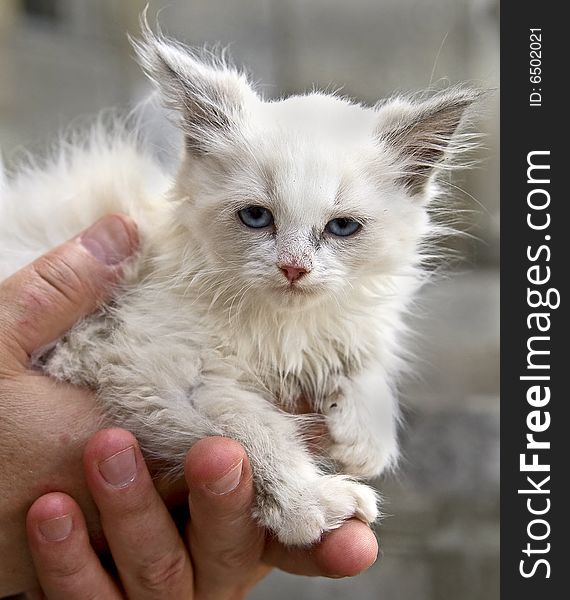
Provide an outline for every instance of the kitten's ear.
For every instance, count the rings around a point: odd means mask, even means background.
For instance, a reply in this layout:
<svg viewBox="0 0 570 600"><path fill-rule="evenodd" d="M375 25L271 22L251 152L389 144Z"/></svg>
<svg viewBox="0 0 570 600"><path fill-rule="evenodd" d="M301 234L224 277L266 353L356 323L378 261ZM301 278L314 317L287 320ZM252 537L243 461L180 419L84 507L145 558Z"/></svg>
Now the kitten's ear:
<svg viewBox="0 0 570 600"><path fill-rule="evenodd" d="M249 102L254 101L257 97L244 75L225 63L223 59L212 56L201 58L185 47L151 31L144 15L141 21L143 36L141 40L131 40L141 65L149 77L157 86L161 92L166 105L179 111L182 116L182 126L186 136L186 146L190 151L199 153L206 152L214 145L227 140L235 132L245 105Z"/></svg>
<svg viewBox="0 0 570 600"><path fill-rule="evenodd" d="M471 107L481 99L484 93L477 90L462 88L455 88L439 94L429 99L419 101L400 98L392 99L377 107L378 119L375 133L378 140L395 152L402 172L398 180L412 195L422 194L436 169L448 156L452 157L469 151L474 145L475 135L457 133Z"/></svg>

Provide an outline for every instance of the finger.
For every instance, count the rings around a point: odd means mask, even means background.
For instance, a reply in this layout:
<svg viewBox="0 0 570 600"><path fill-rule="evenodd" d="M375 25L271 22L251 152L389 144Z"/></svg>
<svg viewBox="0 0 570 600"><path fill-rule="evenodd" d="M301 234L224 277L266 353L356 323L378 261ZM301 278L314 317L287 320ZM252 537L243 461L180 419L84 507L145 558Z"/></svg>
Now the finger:
<svg viewBox="0 0 570 600"><path fill-rule="evenodd" d="M27 516L27 529L28 539L37 575L46 598L57 600L82 600L87 597L93 600L117 600L121 597L115 585L103 568L90 544L85 522L79 507L71 497L61 493L50 493L39 498L31 507Z"/></svg>
<svg viewBox="0 0 570 600"><path fill-rule="evenodd" d="M103 218L78 236L49 252L7 279L0 286L0 339L6 348L5 356L13 362L5 368L25 367L32 352L56 339L66 331L81 317L93 311L99 303L110 296L113 284L118 282L121 272L121 265L135 250L138 244L137 227L129 218L119 215L110 215Z"/></svg>
<svg viewBox="0 0 570 600"><path fill-rule="evenodd" d="M250 587L269 570L266 566L260 569L260 559L264 544L264 531L256 525L251 516L254 493L250 466L245 452L238 442L227 438L213 437L198 441L188 453L186 461L186 478L189 488L189 499L191 519L188 529L188 534L195 574L195 584L196 596L202 600L223 600L236 597Z"/></svg>
<svg viewBox="0 0 570 600"><path fill-rule="evenodd" d="M102 527L128 597L144 600L183 598L192 598L193 575L189 557L183 542L174 523L154 486L136 441L132 434L120 429L108 429L96 433L88 442L84 455L84 463L88 486L99 509Z"/></svg>
<svg viewBox="0 0 570 600"><path fill-rule="evenodd" d="M348 577L356 575L367 569L376 561L378 554L378 545L375 535L367 525L355 519L345 522L339 529L331 531L317 546L306 549L285 547L275 540L268 541L263 558L266 563L293 574L310 576L341 577Z"/></svg>

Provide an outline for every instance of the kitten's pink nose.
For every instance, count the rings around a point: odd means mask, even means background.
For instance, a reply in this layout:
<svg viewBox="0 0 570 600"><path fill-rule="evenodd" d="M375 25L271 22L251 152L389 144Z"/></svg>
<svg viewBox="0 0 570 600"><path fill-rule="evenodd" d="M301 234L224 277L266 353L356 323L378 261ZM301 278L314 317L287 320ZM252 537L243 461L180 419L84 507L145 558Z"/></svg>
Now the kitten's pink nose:
<svg viewBox="0 0 570 600"><path fill-rule="evenodd" d="M298 266L286 265L280 265L279 267L282 272L287 279L291 283L301 278L301 276L307 273L307 269Z"/></svg>

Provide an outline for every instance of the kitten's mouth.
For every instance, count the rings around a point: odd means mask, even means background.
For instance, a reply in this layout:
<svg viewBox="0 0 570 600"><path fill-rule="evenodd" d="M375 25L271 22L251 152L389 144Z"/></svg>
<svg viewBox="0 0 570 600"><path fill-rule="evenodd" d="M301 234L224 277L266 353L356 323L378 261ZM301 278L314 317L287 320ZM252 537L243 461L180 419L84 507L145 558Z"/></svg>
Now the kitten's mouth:
<svg viewBox="0 0 570 600"><path fill-rule="evenodd" d="M276 292L275 300L278 307L282 310L289 310L302 311L321 302L324 296L319 286L294 284L284 287L280 287Z"/></svg>
<svg viewBox="0 0 570 600"><path fill-rule="evenodd" d="M292 284L285 289L285 293L295 295L304 295L308 293L308 291L293 284Z"/></svg>
<svg viewBox="0 0 570 600"><path fill-rule="evenodd" d="M316 293L318 291L311 286L304 286L294 282L281 288L281 292L287 296L294 297L314 296Z"/></svg>
<svg viewBox="0 0 570 600"><path fill-rule="evenodd" d="M315 299L322 294L322 290L317 286L311 284L304 281L298 281L288 282L282 281L276 285L272 289L276 302L283 302L287 304L291 302L295 304L307 302L311 299Z"/></svg>

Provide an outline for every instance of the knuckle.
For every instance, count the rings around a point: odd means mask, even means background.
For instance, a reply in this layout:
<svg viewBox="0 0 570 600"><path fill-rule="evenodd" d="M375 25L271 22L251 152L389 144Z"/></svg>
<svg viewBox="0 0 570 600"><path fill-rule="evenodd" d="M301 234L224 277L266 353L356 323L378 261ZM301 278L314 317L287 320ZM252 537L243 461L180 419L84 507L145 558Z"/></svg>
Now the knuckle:
<svg viewBox="0 0 570 600"><path fill-rule="evenodd" d="M51 563L47 569L50 579L63 586L70 587L75 587L76 582L81 581L83 574L88 569L88 563L87 559L79 557L75 557L71 559L65 559L58 561L50 561Z"/></svg>
<svg viewBox="0 0 570 600"><path fill-rule="evenodd" d="M59 297L70 302L75 303L80 299L85 292L88 286L76 268L67 260L64 257L55 255L41 257L33 264L33 268L36 275L55 297Z"/></svg>
<svg viewBox="0 0 570 600"><path fill-rule="evenodd" d="M183 549L178 549L154 559L148 560L140 567L137 578L140 585L144 590L151 591L160 591L169 590L177 587L182 580L185 572L186 562L186 556Z"/></svg>
<svg viewBox="0 0 570 600"><path fill-rule="evenodd" d="M219 567L225 571L233 571L244 570L250 566L252 559L251 555L241 547L236 547L234 548L229 548L221 550L217 553L216 561Z"/></svg>

